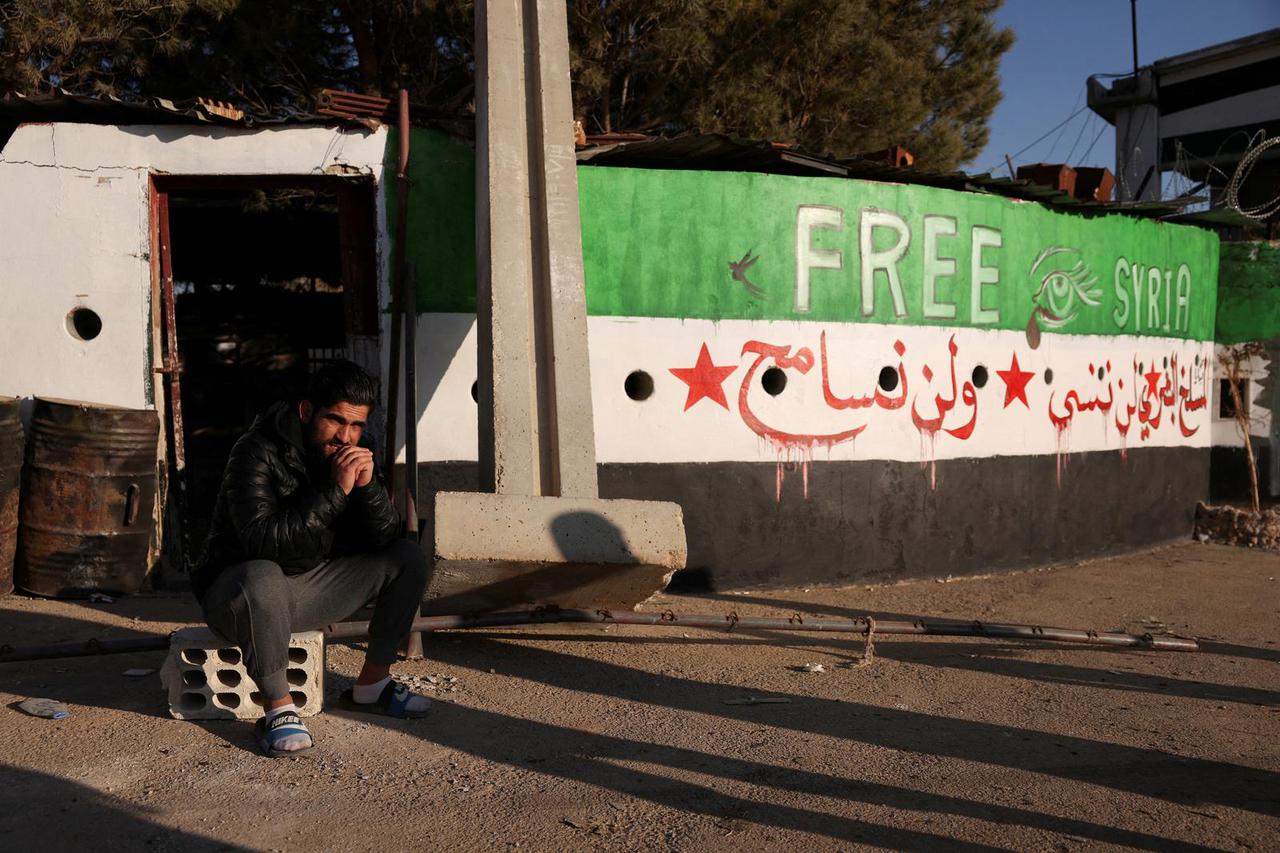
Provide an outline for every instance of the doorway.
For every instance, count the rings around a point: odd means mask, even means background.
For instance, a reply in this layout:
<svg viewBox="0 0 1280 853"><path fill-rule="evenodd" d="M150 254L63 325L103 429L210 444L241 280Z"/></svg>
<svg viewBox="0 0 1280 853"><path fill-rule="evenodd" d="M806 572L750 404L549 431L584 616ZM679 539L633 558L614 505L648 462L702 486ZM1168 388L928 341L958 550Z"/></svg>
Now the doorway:
<svg viewBox="0 0 1280 853"><path fill-rule="evenodd" d="M170 487L166 504L165 550L169 565L189 566L201 556L225 464L234 443L273 402L298 400L311 374L332 360L354 359L377 377L377 337L376 212L373 181L341 178L212 178L155 178L162 337L165 371L177 365L177 384L166 381Z"/></svg>

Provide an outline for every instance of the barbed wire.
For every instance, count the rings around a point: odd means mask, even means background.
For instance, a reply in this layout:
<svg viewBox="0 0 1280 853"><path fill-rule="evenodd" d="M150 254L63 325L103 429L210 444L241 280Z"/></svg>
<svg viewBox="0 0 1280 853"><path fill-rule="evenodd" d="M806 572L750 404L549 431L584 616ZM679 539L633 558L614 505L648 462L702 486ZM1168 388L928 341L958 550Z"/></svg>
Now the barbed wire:
<svg viewBox="0 0 1280 853"><path fill-rule="evenodd" d="M1276 194L1267 202L1247 208L1242 206L1239 200L1239 192L1251 173L1256 163L1266 151L1280 144L1280 136L1264 138L1264 131L1259 131L1250 139L1250 143L1225 188L1224 197L1224 205L1246 217L1256 220L1267 220L1280 211L1280 193Z"/></svg>

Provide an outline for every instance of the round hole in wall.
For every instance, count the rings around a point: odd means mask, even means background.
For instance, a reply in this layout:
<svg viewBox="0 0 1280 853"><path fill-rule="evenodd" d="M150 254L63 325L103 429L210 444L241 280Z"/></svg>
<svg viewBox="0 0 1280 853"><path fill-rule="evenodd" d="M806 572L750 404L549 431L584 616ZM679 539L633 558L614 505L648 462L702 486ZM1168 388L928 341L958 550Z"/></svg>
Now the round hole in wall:
<svg viewBox="0 0 1280 853"><path fill-rule="evenodd" d="M1139 361L1137 368L1139 374L1143 374L1145 372L1143 363Z"/></svg>
<svg viewBox="0 0 1280 853"><path fill-rule="evenodd" d="M241 703L241 698L238 694L231 692L220 692L214 695L218 703L222 706L231 709L235 709L239 707Z"/></svg>
<svg viewBox="0 0 1280 853"><path fill-rule="evenodd" d="M763 374L761 378L761 386L770 396L777 396L782 393L786 386L787 382L787 378L785 372L781 369L777 367L770 367Z"/></svg>
<svg viewBox="0 0 1280 853"><path fill-rule="evenodd" d="M1169 360L1167 356L1163 358L1163 369L1167 369L1169 364Z"/></svg>
<svg viewBox="0 0 1280 853"><path fill-rule="evenodd" d="M306 649L297 647L291 647L288 652L288 659L291 663L298 664L302 664L306 662L308 658L308 653Z"/></svg>
<svg viewBox="0 0 1280 853"><path fill-rule="evenodd" d="M471 396L474 402L478 403L478 381L473 381L470 391Z"/></svg>
<svg viewBox="0 0 1280 853"><path fill-rule="evenodd" d="M241 654L238 648L222 648L217 650L217 656L223 663L234 665L240 663L241 659Z"/></svg>
<svg viewBox="0 0 1280 853"><path fill-rule="evenodd" d="M972 383L976 388L981 389L987 384L989 377L988 370L982 365L978 365L973 369L971 379Z"/></svg>
<svg viewBox="0 0 1280 853"><path fill-rule="evenodd" d="M878 379L878 385L881 390L887 393L893 391L898 387L899 381L899 375L897 370L888 366L881 368Z"/></svg>
<svg viewBox="0 0 1280 853"><path fill-rule="evenodd" d="M296 707L300 709L305 708L308 703L308 696L306 693L299 691L291 691L290 695Z"/></svg>
<svg viewBox="0 0 1280 853"><path fill-rule="evenodd" d="M1044 372L1044 381L1046 385L1050 385L1053 381L1053 372L1051 368L1046 368Z"/></svg>
<svg viewBox="0 0 1280 853"><path fill-rule="evenodd" d="M181 651L180 658L185 662L192 665L199 666L203 665L207 659L207 655L204 650L197 648L192 648Z"/></svg>
<svg viewBox="0 0 1280 853"><path fill-rule="evenodd" d="M1100 381L1104 379L1105 373L1105 368L1100 365L1097 369L1097 377Z"/></svg>
<svg viewBox="0 0 1280 853"><path fill-rule="evenodd" d="M644 370L635 370L628 375L624 381L624 390L628 398L634 401L642 401L648 399L654 392L654 382L652 376Z"/></svg>
<svg viewBox="0 0 1280 853"><path fill-rule="evenodd" d="M91 341L100 334L102 327L101 317L93 310L83 306L78 306L67 315L66 322L68 332L76 339L84 341Z"/></svg>
<svg viewBox="0 0 1280 853"><path fill-rule="evenodd" d="M241 675L235 670L226 669L218 671L217 676L222 685L231 688L238 687L241 681Z"/></svg>
<svg viewBox="0 0 1280 853"><path fill-rule="evenodd" d="M307 676L305 670L296 668L288 668L286 676L289 684L293 686L302 686L306 684Z"/></svg>
<svg viewBox="0 0 1280 853"><path fill-rule="evenodd" d="M182 673L182 679L185 686L193 688L199 688L207 685L207 678L203 672L199 670L189 670Z"/></svg>
<svg viewBox="0 0 1280 853"><path fill-rule="evenodd" d="M265 707L265 701L259 691L252 691L250 694L250 700L255 704L261 707Z"/></svg>

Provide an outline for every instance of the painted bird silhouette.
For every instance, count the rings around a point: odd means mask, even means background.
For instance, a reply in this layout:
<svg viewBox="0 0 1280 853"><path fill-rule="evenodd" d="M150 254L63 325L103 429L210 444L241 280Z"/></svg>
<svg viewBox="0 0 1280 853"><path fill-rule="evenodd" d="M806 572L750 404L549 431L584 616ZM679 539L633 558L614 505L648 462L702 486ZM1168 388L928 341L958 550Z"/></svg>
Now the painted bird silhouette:
<svg viewBox="0 0 1280 853"><path fill-rule="evenodd" d="M728 265L731 270L732 278L743 286L751 296L762 299L766 295L764 290L749 280L747 276L750 268L759 260L758 256L753 255L753 250L749 250L738 262L729 261Z"/></svg>

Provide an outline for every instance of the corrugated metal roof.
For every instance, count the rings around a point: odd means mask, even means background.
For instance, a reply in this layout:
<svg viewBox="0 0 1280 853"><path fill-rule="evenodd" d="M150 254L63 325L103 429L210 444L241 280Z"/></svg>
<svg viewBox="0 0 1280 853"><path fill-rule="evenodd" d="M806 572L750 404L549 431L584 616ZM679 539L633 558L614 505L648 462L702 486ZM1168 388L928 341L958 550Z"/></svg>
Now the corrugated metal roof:
<svg viewBox="0 0 1280 853"><path fill-rule="evenodd" d="M671 138L655 137L641 140L592 145L593 137L578 152L579 162L602 166L721 171L745 171L806 176L830 176L929 186L960 191L981 192L1040 203L1047 206L1090 215L1119 214L1148 218L1166 217L1181 212L1186 206L1205 200L1199 196L1171 200L1129 203L1083 201L1055 188L1020 179L981 174L972 175L959 171L933 171L915 168L902 168L871 160L816 155L788 146L722 134L696 134Z"/></svg>
<svg viewBox="0 0 1280 853"><path fill-rule="evenodd" d="M340 124L339 119L306 113L267 117L244 114L237 118L234 110L221 109L215 104L201 100L179 101L153 97L136 100L127 100L112 96L92 96L78 95L59 88L45 94L32 95L10 92L0 98L0 121L21 122L59 122L105 124L205 124L242 127L268 126L286 124Z"/></svg>
<svg viewBox="0 0 1280 853"><path fill-rule="evenodd" d="M1082 201L1058 189L1015 178L901 167L859 158L840 158L803 151L790 145L723 134L689 134L671 138L619 133L592 137L576 152L579 162L600 166L719 171L741 171L804 176L837 177L929 186L953 190L990 193L1089 215L1120 214L1148 218L1170 218L1203 198L1193 197L1164 201L1125 203ZM305 124L367 126L367 122L301 112L265 118L224 109L200 100L178 102L158 97L138 100L78 95L60 89L33 97L12 92L0 98L0 125L34 121L106 124L183 124L246 127ZM469 115L446 121L436 117L422 119L420 111L416 123L438 128L457 138L474 138L474 117ZM1236 224L1185 214L1178 221L1202 225Z"/></svg>

